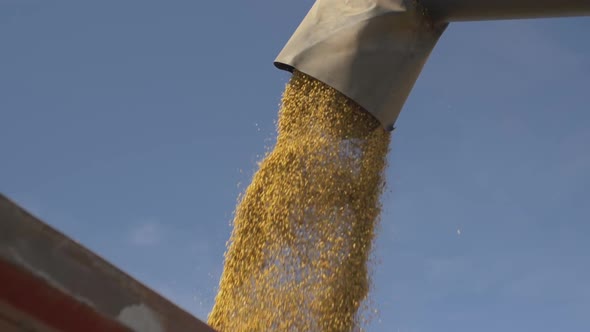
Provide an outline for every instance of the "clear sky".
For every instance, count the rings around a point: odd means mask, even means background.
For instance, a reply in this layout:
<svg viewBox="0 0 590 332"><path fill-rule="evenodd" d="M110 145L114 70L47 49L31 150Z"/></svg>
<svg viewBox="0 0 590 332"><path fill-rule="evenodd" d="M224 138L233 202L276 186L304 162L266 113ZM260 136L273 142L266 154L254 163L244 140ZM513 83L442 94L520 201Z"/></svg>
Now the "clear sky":
<svg viewBox="0 0 590 332"><path fill-rule="evenodd" d="M273 144L277 106L289 74L275 70L271 63L311 5L312 0L234 1L60 1L2 0L0 4L0 190L44 220L68 234L204 320L213 303L237 195L247 184L265 147ZM381 314L369 330L402 332L475 331L590 332L590 119L590 18L452 24L434 51L400 117L393 138L383 216L375 253L379 262L375 269L373 298Z"/></svg>

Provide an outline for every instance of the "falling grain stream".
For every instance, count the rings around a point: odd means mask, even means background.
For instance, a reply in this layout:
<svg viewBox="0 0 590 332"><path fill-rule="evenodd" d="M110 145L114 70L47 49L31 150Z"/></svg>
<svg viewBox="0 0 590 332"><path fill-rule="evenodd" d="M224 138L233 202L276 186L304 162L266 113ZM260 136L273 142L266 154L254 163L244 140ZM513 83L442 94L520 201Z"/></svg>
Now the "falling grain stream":
<svg viewBox="0 0 590 332"><path fill-rule="evenodd" d="M279 114L277 143L273 150L266 155L248 187L238 202L218 294L208 322L221 332L240 331L360 331L366 322L366 306L370 283L370 260L371 248L380 212L380 195L384 186L384 171L390 137L378 121L353 102L332 88L296 70L285 89Z"/></svg>

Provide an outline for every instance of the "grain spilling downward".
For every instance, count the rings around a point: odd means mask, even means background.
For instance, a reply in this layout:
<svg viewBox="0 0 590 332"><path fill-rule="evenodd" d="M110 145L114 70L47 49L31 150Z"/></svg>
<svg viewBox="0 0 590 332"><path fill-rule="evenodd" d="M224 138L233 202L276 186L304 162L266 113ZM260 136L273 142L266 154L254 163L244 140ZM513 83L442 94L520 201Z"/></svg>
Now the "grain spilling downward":
<svg viewBox="0 0 590 332"><path fill-rule="evenodd" d="M237 206L218 294L209 319L211 326L222 332L246 331L356 331L363 327L363 306L368 294L370 283L368 264L375 228L380 212L380 197L384 184L383 176L389 143L389 133L382 129L378 121L353 102L332 88L302 73L295 72L284 93L279 114L277 143L273 150L267 154Z"/></svg>

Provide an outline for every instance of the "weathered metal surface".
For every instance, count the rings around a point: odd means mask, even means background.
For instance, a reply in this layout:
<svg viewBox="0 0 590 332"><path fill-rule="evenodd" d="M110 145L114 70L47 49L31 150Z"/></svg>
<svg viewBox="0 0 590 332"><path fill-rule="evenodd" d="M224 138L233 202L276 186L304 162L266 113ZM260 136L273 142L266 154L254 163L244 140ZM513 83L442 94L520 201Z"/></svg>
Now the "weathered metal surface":
<svg viewBox="0 0 590 332"><path fill-rule="evenodd" d="M41 322L35 317L22 311L17 309L13 306L8 304L4 301L0 300L0 331L5 332L21 332L26 331L33 332L61 332L54 329Z"/></svg>
<svg viewBox="0 0 590 332"><path fill-rule="evenodd" d="M59 331L124 331L129 330L145 332L187 331L196 332L213 332L210 327L154 292L98 256L36 218L0 194L0 285L0 303L6 308L12 308L14 312L23 312L22 317L35 317L39 322ZM102 329L79 328L84 322L96 324ZM6 318L3 323L8 324Z"/></svg>
<svg viewBox="0 0 590 332"><path fill-rule="evenodd" d="M73 331L100 332L104 331L113 332L131 332L132 330L116 320L105 316L96 311L89 303L82 303L76 298L71 296L65 291L57 288L41 278L32 274L23 268L0 259L0 307L0 311L4 317L3 321L11 325L13 331Z"/></svg>

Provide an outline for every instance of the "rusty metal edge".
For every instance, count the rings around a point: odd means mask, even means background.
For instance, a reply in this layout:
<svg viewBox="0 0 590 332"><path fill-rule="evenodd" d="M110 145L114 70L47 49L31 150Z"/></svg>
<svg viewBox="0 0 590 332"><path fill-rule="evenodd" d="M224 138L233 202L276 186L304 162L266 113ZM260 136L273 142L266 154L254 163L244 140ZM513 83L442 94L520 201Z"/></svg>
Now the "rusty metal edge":
<svg viewBox="0 0 590 332"><path fill-rule="evenodd" d="M102 315L85 303L81 303L64 291L57 288L41 278L30 273L22 267L0 259L0 310L0 319L10 323L19 331L48 331L75 332L79 331L94 332L129 332L132 330L118 321Z"/></svg>
<svg viewBox="0 0 590 332"><path fill-rule="evenodd" d="M41 279L54 288L66 293L80 303L90 307L106 317L120 322L136 331L148 330L153 331L179 331L210 332L215 331L209 326L142 284L124 272L70 238L38 219L0 193L0 259L25 270L33 276Z"/></svg>

